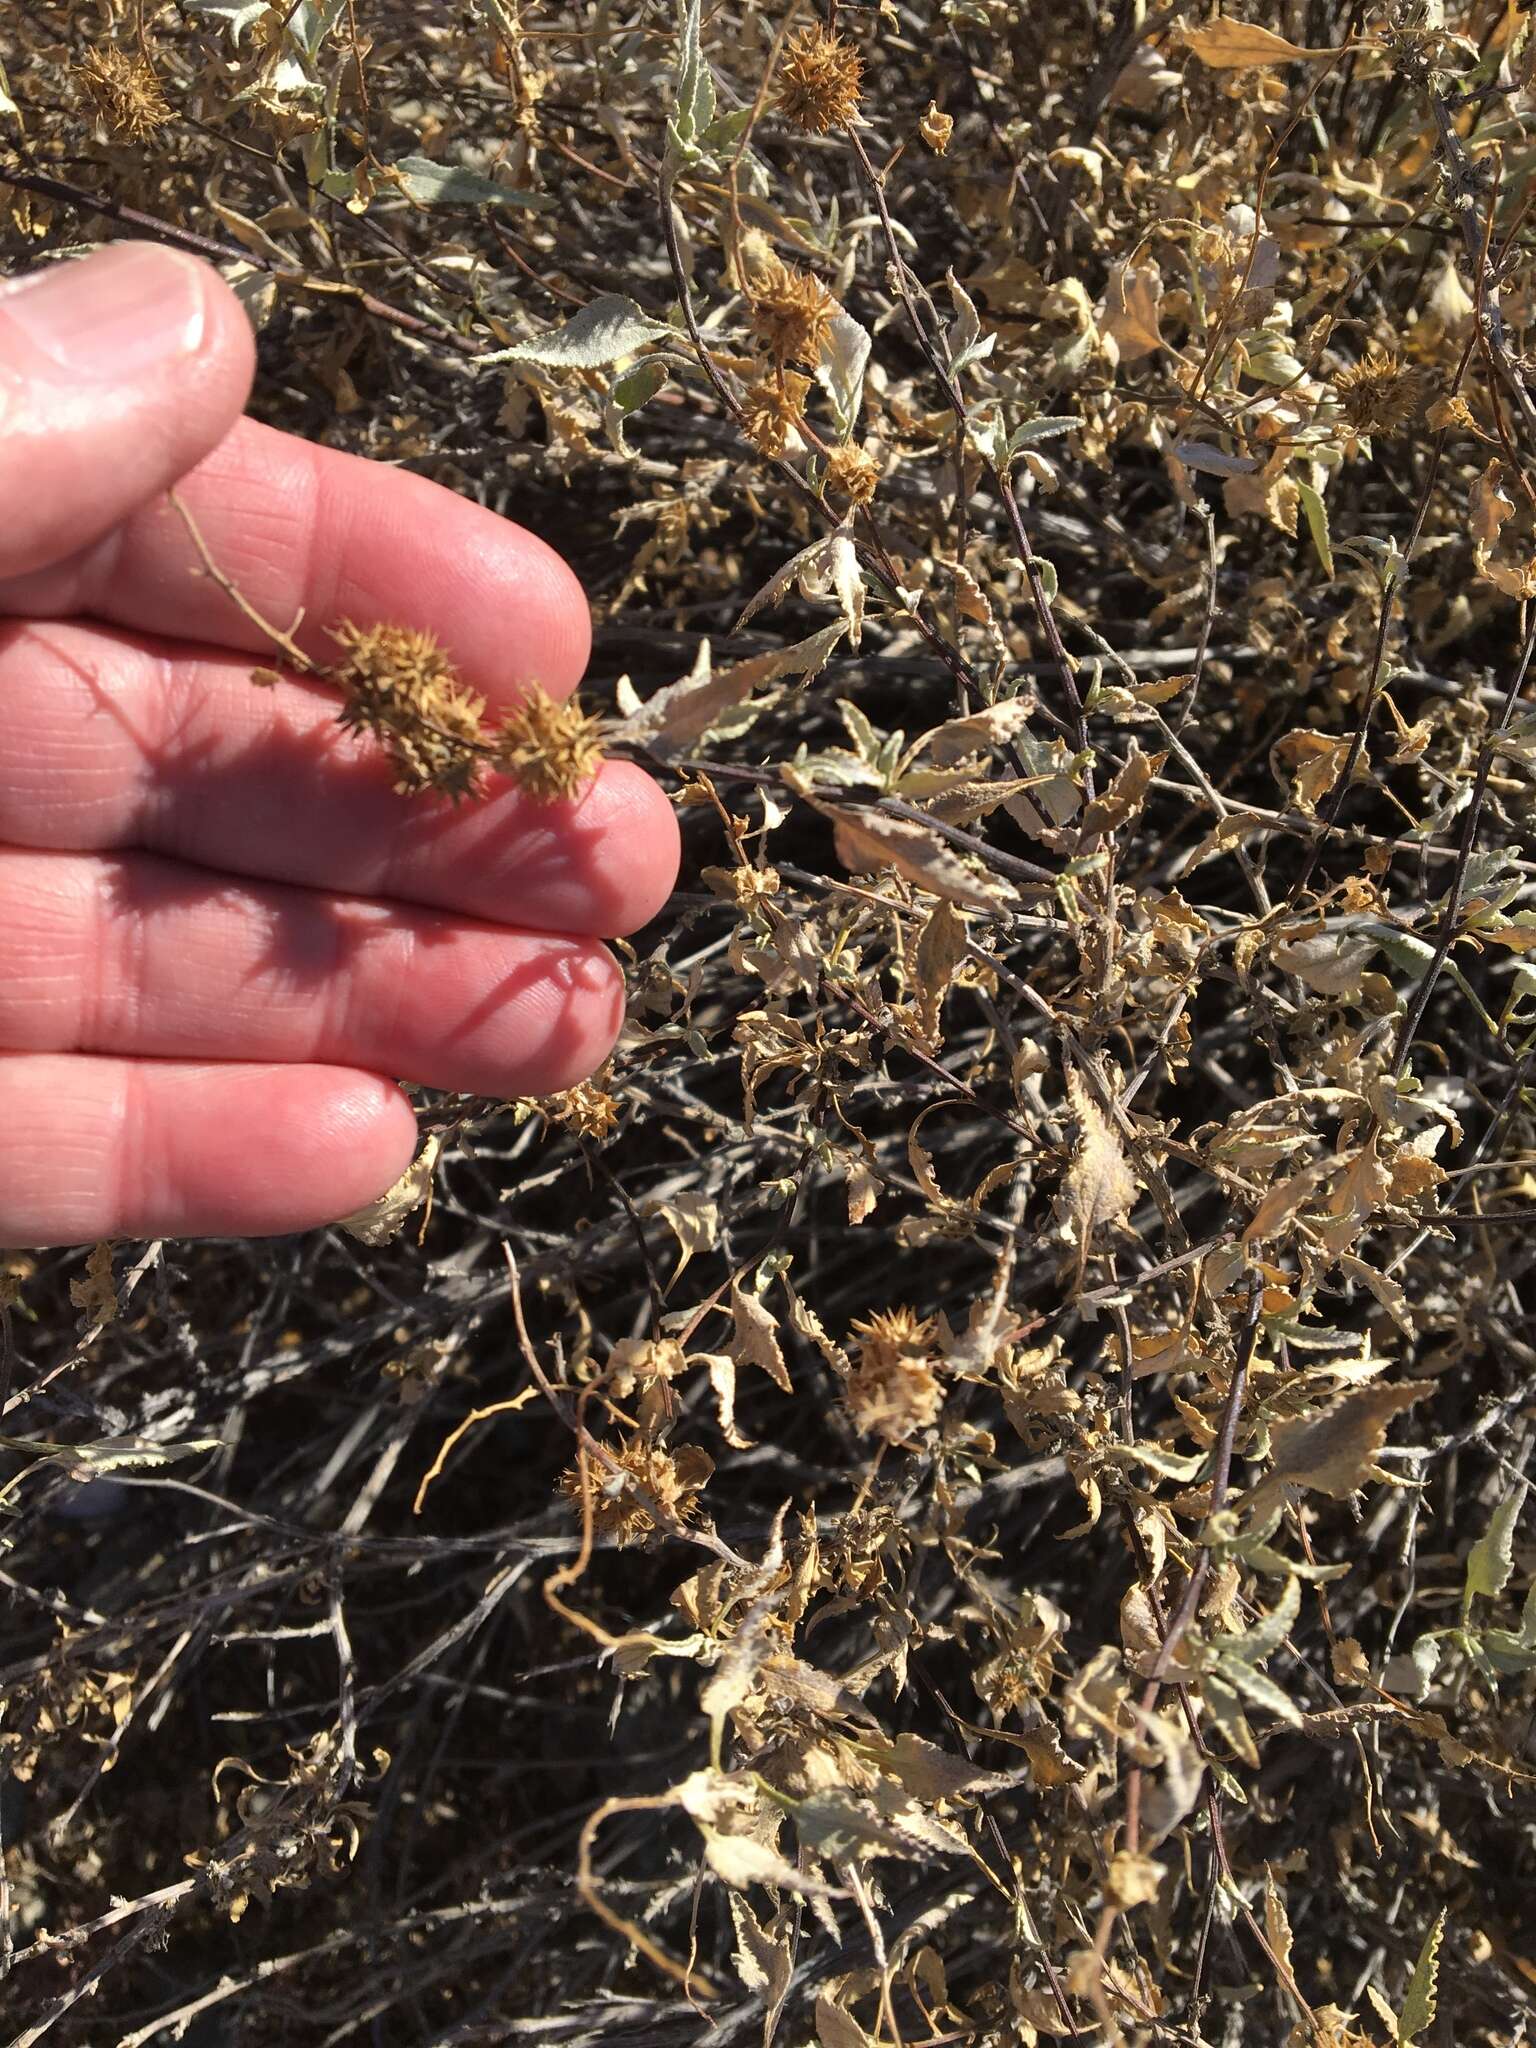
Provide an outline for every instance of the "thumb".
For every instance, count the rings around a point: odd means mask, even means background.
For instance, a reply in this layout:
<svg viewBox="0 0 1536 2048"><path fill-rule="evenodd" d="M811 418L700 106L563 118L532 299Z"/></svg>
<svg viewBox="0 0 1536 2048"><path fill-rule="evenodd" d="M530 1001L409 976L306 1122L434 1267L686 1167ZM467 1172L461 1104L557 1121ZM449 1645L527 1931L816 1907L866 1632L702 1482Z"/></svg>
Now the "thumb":
<svg viewBox="0 0 1536 2048"><path fill-rule="evenodd" d="M152 243L122 243L0 283L0 505L0 584L58 563L97 541L137 506L166 488L221 441L243 409L254 367L254 338L237 299L210 265Z"/></svg>

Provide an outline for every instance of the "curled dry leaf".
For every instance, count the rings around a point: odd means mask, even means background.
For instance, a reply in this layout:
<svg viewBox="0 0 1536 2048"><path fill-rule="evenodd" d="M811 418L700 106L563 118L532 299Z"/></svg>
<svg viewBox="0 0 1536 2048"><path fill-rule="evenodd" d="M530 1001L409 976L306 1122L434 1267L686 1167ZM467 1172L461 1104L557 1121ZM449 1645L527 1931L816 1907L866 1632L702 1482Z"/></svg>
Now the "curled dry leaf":
<svg viewBox="0 0 1536 2048"><path fill-rule="evenodd" d="M1248 1497L1248 1506L1258 1513L1292 1487L1344 1500L1365 1484L1392 1421L1429 1394L1428 1384L1369 1385L1346 1394L1321 1412L1279 1425L1272 1434L1270 1468Z"/></svg>
<svg viewBox="0 0 1536 2048"><path fill-rule="evenodd" d="M1081 1288L1092 1239L1099 1227L1125 1219L1136 1199L1138 1188L1119 1138L1099 1104L1075 1067L1068 1067L1067 1084L1070 1107L1078 1125L1078 1140L1063 1186L1063 1203L1077 1243L1077 1289Z"/></svg>
<svg viewBox="0 0 1536 2048"><path fill-rule="evenodd" d="M390 1242L400 1235L407 1218L424 1203L428 1206L422 1227L423 1236L431 1211L431 1198L435 1168L443 1143L442 1135L435 1133L428 1135L415 1159L396 1183L376 1200L341 1220L339 1226L368 1246L379 1246Z"/></svg>
<svg viewBox="0 0 1536 2048"><path fill-rule="evenodd" d="M1017 898L1005 883L964 859L930 829L913 821L886 816L872 809L838 806L811 798L814 807L833 820L838 856L851 873L865 873L890 867L919 888L974 911L993 916L1007 915L1017 908Z"/></svg>

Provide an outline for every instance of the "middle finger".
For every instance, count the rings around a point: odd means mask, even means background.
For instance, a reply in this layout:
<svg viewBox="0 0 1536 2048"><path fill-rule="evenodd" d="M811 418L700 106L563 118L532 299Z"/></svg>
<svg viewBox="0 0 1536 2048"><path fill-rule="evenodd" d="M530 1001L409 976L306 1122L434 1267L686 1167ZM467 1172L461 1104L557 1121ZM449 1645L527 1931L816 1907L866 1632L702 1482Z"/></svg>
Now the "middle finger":
<svg viewBox="0 0 1536 2048"><path fill-rule="evenodd" d="M626 762L607 763L584 794L542 805L499 778L487 778L488 795L456 806L433 794L400 795L378 743L337 726L338 693L318 683L287 679L268 689L251 684L249 660L77 623L0 625L0 697L7 719L0 745L0 843L84 851L137 847L235 873L354 894L393 898L536 929L619 936L653 917L673 886L679 837L670 805L648 776Z"/></svg>

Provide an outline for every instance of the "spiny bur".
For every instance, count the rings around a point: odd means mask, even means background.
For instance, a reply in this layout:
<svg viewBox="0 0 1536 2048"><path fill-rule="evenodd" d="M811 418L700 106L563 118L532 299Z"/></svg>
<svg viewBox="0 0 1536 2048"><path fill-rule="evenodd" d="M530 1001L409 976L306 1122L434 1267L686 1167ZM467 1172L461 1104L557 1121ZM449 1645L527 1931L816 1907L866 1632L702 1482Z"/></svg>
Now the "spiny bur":
<svg viewBox="0 0 1536 2048"><path fill-rule="evenodd" d="M778 457L784 453L790 431L798 426L804 401L810 387L809 380L793 372L781 371L777 376L763 379L748 386L742 398L744 428L753 445L765 456Z"/></svg>
<svg viewBox="0 0 1536 2048"><path fill-rule="evenodd" d="M99 43L88 49L75 74L107 126L119 140L142 142L170 121L172 112L155 71L143 57L130 56L113 43Z"/></svg>
<svg viewBox="0 0 1536 2048"><path fill-rule="evenodd" d="M793 36L786 47L777 98L777 110L794 125L810 133L821 134L849 124L857 117L860 101L863 60L856 48L842 37L815 24Z"/></svg>
<svg viewBox="0 0 1536 2048"><path fill-rule="evenodd" d="M456 800L478 793L481 770L489 764L507 775L540 804L570 799L583 791L601 763L600 724L572 702L558 703L536 685L496 729L485 725L485 701L463 682L449 656L432 634L397 625L361 626L346 620L330 630L342 656L325 674L345 693L339 721L345 729L370 733L382 743L396 770L396 788L404 793L433 789ZM274 672L261 670L253 679L266 684L278 679Z"/></svg>
<svg viewBox="0 0 1536 2048"><path fill-rule="evenodd" d="M851 1324L857 1357L855 1368L845 1383L842 1399L855 1428L894 1444L904 1442L936 1422L943 1407L944 1391L932 1365L936 1328L930 1319L920 1318L911 1308L900 1307Z"/></svg>
<svg viewBox="0 0 1536 2048"><path fill-rule="evenodd" d="M431 634L395 625L363 627L344 620L331 631L343 654L330 673L347 697L338 719L345 729L370 732L381 741L397 770L396 788L404 792L433 788L455 799L474 793L482 750L484 700L462 683L451 661Z"/></svg>
<svg viewBox="0 0 1536 2048"><path fill-rule="evenodd" d="M574 798L587 786L602 760L598 721L583 712L574 701L559 702L535 685L518 708L508 714L494 739L494 764L514 779L531 798L546 803Z"/></svg>
<svg viewBox="0 0 1536 2048"><path fill-rule="evenodd" d="M814 367L819 360L838 303L812 274L773 258L753 282L749 317L753 335L775 363L782 365L794 361Z"/></svg>

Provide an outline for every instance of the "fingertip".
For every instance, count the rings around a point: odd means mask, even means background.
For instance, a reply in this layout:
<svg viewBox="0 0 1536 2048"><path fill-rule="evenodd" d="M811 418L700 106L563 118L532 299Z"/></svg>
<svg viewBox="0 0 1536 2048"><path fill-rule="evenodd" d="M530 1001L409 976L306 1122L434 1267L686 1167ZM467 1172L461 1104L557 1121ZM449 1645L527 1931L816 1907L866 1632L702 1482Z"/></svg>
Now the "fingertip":
<svg viewBox="0 0 1536 2048"><path fill-rule="evenodd" d="M393 1080L370 1071L319 1067L308 1070L314 1074L318 1105L309 1134L317 1150L344 1149L364 1143L370 1151L370 1178L387 1171L386 1187L399 1177L414 1155L418 1126L408 1098Z"/></svg>
<svg viewBox="0 0 1536 2048"><path fill-rule="evenodd" d="M586 594L574 571L551 545L525 528L473 507L473 567L479 587L476 616L485 623L468 629L484 636L482 644L465 646L461 658L478 685L493 698L515 698L536 684L556 699L568 697L583 679L591 651L591 620Z"/></svg>
<svg viewBox="0 0 1536 2048"><path fill-rule="evenodd" d="M223 418L224 426L209 447L241 417L250 394L257 366L256 335L250 318L236 292L213 265L178 250L162 249L158 253L193 272L202 295L205 324L203 342L194 355L189 373L203 384L203 402L209 419Z"/></svg>
<svg viewBox="0 0 1536 2048"><path fill-rule="evenodd" d="M370 1204L395 1183L410 1164L417 1146L417 1123L408 1100L394 1081L374 1072L337 1065L185 1066L180 1097L173 1102L163 1091L170 1062L140 1062L133 1069L154 1087L142 1130L159 1129L166 1143L159 1173L139 1195L147 1214L133 1235L147 1235L146 1223L166 1221L154 1234L266 1236L325 1226ZM154 1159L153 1146L141 1140L141 1158Z"/></svg>
<svg viewBox="0 0 1536 2048"><path fill-rule="evenodd" d="M626 995L623 972L607 948L594 942L570 944L569 995L562 1007L558 1030L551 1035L535 1081L525 1084L525 1092L541 1095L561 1093L588 1080L603 1065L613 1051L623 1025Z"/></svg>
<svg viewBox="0 0 1536 2048"><path fill-rule="evenodd" d="M681 836L672 805L653 778L633 763L614 760L606 764L582 806L582 828L595 832L594 884L607 912L601 929L610 937L627 936L650 922L661 911L676 885L681 855Z"/></svg>

